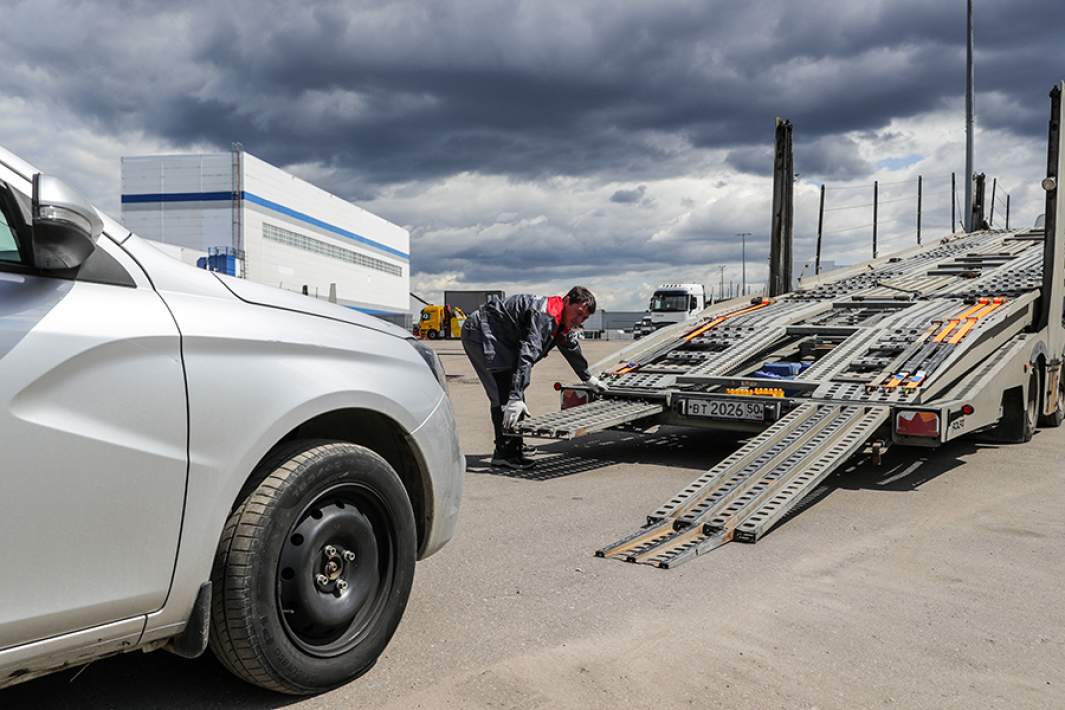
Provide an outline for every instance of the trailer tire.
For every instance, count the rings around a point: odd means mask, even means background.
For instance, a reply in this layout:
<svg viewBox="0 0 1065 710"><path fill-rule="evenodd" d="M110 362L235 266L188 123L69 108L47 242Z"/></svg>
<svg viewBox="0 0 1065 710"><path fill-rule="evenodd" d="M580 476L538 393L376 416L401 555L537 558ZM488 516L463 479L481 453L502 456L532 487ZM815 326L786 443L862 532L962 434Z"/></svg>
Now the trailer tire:
<svg viewBox="0 0 1065 710"><path fill-rule="evenodd" d="M1038 368L1033 368L1029 379L1027 395L1023 415L1023 427L1019 443L1028 443L1032 438L1035 430L1038 425L1040 404L1040 377Z"/></svg>
<svg viewBox="0 0 1065 710"><path fill-rule="evenodd" d="M415 522L410 501L396 472L381 456L366 448L345 442L319 440L298 442L265 461L259 472L266 475L238 504L224 527L212 574L211 650L227 669L250 683L294 696L319 693L347 683L371 669L393 636L405 609L413 579L416 550Z"/></svg>
<svg viewBox="0 0 1065 710"><path fill-rule="evenodd" d="M1065 379L1059 375L1058 388L1057 409L1052 414L1040 415L1039 420L1040 427L1055 428L1060 427L1065 420ZM1046 375L1044 369L1043 379ZM1041 387L1041 391L1046 388ZM1045 382L1044 378L1041 382Z"/></svg>
<svg viewBox="0 0 1065 710"><path fill-rule="evenodd" d="M1006 390L1002 396L1002 405L1003 415L999 422L981 438L996 443L1014 444L1025 443L1031 440L1036 423L1035 411L1030 405L1030 397L1032 392L1038 392L1038 376L1034 385L1029 379L1029 399L1025 398L1024 386L1017 386Z"/></svg>

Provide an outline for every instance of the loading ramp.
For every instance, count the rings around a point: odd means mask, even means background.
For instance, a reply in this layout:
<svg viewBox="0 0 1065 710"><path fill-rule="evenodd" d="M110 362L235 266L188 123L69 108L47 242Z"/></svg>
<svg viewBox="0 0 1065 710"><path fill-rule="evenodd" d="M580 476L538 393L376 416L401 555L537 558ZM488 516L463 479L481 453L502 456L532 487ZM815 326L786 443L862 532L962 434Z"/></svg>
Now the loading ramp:
<svg viewBox="0 0 1065 710"><path fill-rule="evenodd" d="M798 407L692 483L648 517L647 525L596 552L597 556L667 568L672 567L733 540L755 542L822 481L860 448L874 431L887 421L890 409L880 406L845 406L810 403Z"/></svg>

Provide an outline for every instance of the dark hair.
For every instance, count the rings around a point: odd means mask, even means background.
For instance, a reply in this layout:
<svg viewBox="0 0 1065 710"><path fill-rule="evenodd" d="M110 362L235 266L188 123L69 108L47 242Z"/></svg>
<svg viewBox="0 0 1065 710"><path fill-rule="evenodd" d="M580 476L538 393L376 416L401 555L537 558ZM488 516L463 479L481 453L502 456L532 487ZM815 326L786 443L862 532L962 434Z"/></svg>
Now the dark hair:
<svg viewBox="0 0 1065 710"><path fill-rule="evenodd" d="M586 304L589 315L594 314L596 310L596 301L595 297L587 288L580 286L573 286L565 297L566 301L571 304Z"/></svg>

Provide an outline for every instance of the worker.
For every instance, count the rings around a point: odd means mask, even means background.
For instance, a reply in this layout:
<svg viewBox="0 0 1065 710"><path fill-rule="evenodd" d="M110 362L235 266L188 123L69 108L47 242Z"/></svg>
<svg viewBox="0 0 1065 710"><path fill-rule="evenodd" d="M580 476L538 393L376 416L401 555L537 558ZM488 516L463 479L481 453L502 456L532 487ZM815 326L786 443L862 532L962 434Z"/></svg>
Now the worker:
<svg viewBox="0 0 1065 710"><path fill-rule="evenodd" d="M531 380L531 370L534 364L545 357L556 345L578 377L598 393L606 389L598 379L590 374L577 337L577 330L596 309L596 299L588 289L576 285L564 296L541 297L525 294L514 295L504 300L493 298L468 317L460 331L463 346L488 397L495 439L491 466L514 469L527 469L535 464L525 456L522 438L504 435L529 413L524 394Z"/></svg>

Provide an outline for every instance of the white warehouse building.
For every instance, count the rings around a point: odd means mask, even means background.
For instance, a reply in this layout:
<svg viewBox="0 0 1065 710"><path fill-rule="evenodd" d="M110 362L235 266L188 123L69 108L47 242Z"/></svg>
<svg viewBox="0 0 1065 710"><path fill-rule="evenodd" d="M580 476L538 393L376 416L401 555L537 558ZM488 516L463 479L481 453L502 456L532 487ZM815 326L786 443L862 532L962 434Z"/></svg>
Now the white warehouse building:
<svg viewBox="0 0 1065 710"><path fill-rule="evenodd" d="M335 295L336 303L404 325L409 323L410 240L408 231L235 147L231 153L122 157L121 200L123 223L138 235L163 245L163 250L190 263L322 299Z"/></svg>

